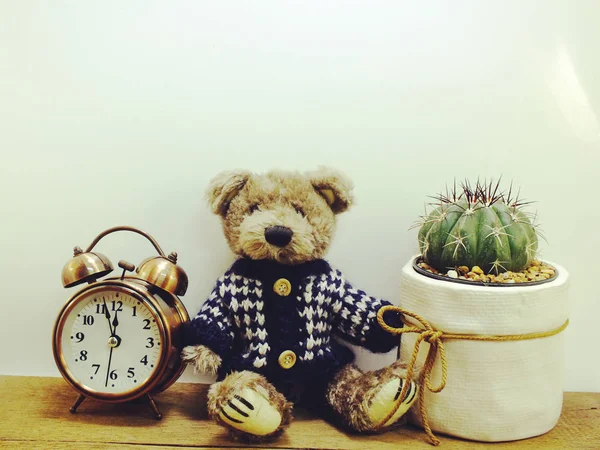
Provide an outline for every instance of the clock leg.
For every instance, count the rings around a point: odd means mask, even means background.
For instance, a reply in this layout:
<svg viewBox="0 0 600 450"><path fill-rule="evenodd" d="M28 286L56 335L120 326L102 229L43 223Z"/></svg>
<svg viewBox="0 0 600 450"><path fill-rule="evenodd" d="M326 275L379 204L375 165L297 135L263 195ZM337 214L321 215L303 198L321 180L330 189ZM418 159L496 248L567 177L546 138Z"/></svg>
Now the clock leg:
<svg viewBox="0 0 600 450"><path fill-rule="evenodd" d="M152 397L148 394L147 397L149 404L149 405L153 412L156 420L158 420L162 419L162 415L155 402Z"/></svg>
<svg viewBox="0 0 600 450"><path fill-rule="evenodd" d="M79 396L73 405L70 409L71 414L72 413L74 413L78 410L77 409L86 398L84 395L79 395Z"/></svg>

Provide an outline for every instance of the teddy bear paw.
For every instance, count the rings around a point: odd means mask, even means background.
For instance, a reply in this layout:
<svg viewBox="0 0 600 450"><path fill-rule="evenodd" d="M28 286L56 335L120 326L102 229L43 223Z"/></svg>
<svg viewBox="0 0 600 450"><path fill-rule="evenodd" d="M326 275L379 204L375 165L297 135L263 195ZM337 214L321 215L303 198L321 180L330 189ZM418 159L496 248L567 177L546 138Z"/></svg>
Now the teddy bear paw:
<svg viewBox="0 0 600 450"><path fill-rule="evenodd" d="M183 362L192 365L195 373L205 373L211 375L216 375L220 366L222 361L220 356L215 353L207 347L203 345L193 345L184 347L180 355Z"/></svg>
<svg viewBox="0 0 600 450"><path fill-rule="evenodd" d="M263 395L254 390L247 388L233 395L221 408L219 414L220 419L231 427L252 435L259 436L265 436L273 433L280 427L282 420L282 416L275 406L270 403Z"/></svg>
<svg viewBox="0 0 600 450"><path fill-rule="evenodd" d="M388 427L398 421L408 410L417 399L418 387L415 382L410 381L404 399L400 398L402 389L407 380L400 378L392 378L386 382L372 398L367 411L368 416L372 424L374 424L376 429ZM395 408L396 410L392 415Z"/></svg>
<svg viewBox="0 0 600 450"><path fill-rule="evenodd" d="M268 439L279 435L291 420L291 413L292 405L269 383L261 376L252 372L244 371L231 373L221 382L215 384L210 388L208 407L210 415L220 423L230 429L236 437L246 441L255 442Z"/></svg>

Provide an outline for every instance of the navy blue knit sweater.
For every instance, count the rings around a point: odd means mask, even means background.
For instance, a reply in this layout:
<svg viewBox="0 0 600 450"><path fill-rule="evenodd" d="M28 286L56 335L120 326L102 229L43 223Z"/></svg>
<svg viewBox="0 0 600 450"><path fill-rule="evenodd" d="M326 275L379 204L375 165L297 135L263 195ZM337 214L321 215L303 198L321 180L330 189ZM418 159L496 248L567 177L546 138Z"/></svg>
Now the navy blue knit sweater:
<svg viewBox="0 0 600 450"><path fill-rule="evenodd" d="M354 354L349 348L332 339L332 334L375 352L387 352L398 344L399 339L383 331L376 321L377 310L390 302L368 296L365 292L353 288L339 271L332 269L325 260L317 260L299 265L287 266L268 260L239 259L217 282L214 289L200 311L186 328L186 345L202 344L218 354L223 359L218 375L220 380L232 371L249 370L263 374L272 381L306 382L313 378L331 374L344 365L354 360ZM298 356L294 367L285 370L278 363L279 354L289 349ZM292 289L288 296L277 295L273 288L275 282L282 278L289 281ZM391 326L402 326L398 315L391 313L384 318Z"/></svg>

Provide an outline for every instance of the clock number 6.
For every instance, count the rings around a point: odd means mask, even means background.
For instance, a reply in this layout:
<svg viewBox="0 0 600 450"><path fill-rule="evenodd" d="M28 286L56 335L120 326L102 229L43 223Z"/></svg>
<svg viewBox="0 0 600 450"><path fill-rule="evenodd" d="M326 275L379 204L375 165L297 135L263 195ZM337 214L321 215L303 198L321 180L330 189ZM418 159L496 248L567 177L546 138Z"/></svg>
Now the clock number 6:
<svg viewBox="0 0 600 450"><path fill-rule="evenodd" d="M115 380L119 377L118 376L116 372L116 369L110 372L110 376L109 376L111 380Z"/></svg>

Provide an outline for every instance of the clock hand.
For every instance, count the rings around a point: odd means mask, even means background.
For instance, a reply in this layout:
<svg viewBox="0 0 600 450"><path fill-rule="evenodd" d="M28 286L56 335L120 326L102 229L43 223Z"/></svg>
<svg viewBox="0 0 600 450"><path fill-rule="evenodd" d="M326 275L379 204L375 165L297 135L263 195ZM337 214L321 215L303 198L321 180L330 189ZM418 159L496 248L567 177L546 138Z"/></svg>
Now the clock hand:
<svg viewBox="0 0 600 450"><path fill-rule="evenodd" d="M106 377L105 387L107 387L109 378L111 363L113 348L112 346L110 349L110 351L108 365Z"/></svg>
<svg viewBox="0 0 600 450"><path fill-rule="evenodd" d="M113 336L116 336L116 331L117 327L119 324L117 314L118 314L118 310L116 310L115 313L114 318L112 322L113 330L112 329Z"/></svg>
<svg viewBox="0 0 600 450"><path fill-rule="evenodd" d="M111 317L107 307L105 299L103 297L104 306L104 310L105 316L108 322L111 335L114 335L113 329L111 324L110 319Z"/></svg>
<svg viewBox="0 0 600 450"><path fill-rule="evenodd" d="M111 362L112 358L112 353L114 348L119 345L121 339L116 336L116 329L119 324L117 314L118 316L118 310L115 310L115 314L112 323L111 336L109 340L110 350L109 359L106 378L105 387L107 387L110 373ZM107 318L111 317L110 316L107 310ZM111 340L115 340L115 344L111 343ZM110 326L110 320L109 323Z"/></svg>

